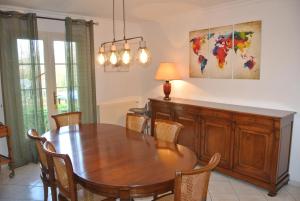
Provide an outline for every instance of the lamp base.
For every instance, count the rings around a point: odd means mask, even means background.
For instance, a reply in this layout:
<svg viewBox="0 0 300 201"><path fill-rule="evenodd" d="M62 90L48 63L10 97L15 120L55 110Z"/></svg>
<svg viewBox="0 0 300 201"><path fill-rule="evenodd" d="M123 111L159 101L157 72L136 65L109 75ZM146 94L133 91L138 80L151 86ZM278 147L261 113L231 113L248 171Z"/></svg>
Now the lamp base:
<svg viewBox="0 0 300 201"><path fill-rule="evenodd" d="M171 98L169 96L171 92L171 83L168 81L166 81L163 86L163 90L165 95L164 100L171 100Z"/></svg>

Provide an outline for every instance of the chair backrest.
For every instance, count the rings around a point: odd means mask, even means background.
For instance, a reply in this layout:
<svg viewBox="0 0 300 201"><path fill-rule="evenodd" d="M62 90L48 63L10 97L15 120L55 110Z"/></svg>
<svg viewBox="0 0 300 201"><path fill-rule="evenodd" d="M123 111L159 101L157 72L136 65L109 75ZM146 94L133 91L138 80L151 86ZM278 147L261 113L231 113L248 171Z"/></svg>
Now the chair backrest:
<svg viewBox="0 0 300 201"><path fill-rule="evenodd" d="M126 128L127 128L134 131L141 133L145 130L147 123L147 118L145 116L137 114L131 113L127 113L126 118Z"/></svg>
<svg viewBox="0 0 300 201"><path fill-rule="evenodd" d="M67 113L63 113L51 116L55 121L57 129L63 126L79 124L81 123L81 112L69 112Z"/></svg>
<svg viewBox="0 0 300 201"><path fill-rule="evenodd" d="M156 119L155 121L154 132L154 136L156 139L170 142L177 143L178 139L178 136L183 127L183 125L177 122L166 120Z"/></svg>
<svg viewBox="0 0 300 201"><path fill-rule="evenodd" d="M29 131L28 129L27 135L30 139L34 140L35 144L37 149L38 155L39 160L42 167L43 168L46 170L48 169L48 167L46 155L44 151L43 150L43 145L45 141L46 143L46 138L42 137L40 137L39 133L34 129L30 129Z"/></svg>
<svg viewBox="0 0 300 201"><path fill-rule="evenodd" d="M187 200L192 201L206 201L207 194L210 176L211 175L211 171L219 164L221 156L219 153L215 153L211 158L208 164L204 167L195 170L183 172L176 172L175 185L174 200L177 201L183 201Z"/></svg>
<svg viewBox="0 0 300 201"><path fill-rule="evenodd" d="M60 192L64 197L68 198L72 201L76 201L78 200L77 195L77 187L76 185L74 176L72 163L69 156L66 154L60 154L56 153L56 150L54 146L51 142L47 141L44 144L43 149L47 156L48 163L50 176L52 179L55 178L58 187Z"/></svg>

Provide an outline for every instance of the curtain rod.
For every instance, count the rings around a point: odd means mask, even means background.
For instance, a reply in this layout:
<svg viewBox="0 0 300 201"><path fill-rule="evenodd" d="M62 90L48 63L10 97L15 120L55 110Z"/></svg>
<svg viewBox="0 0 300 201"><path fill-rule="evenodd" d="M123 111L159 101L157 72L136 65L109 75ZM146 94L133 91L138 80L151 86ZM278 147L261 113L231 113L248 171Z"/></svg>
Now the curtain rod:
<svg viewBox="0 0 300 201"><path fill-rule="evenodd" d="M58 18L46 17L41 16L37 16L37 18L51 20L61 21L65 21L65 19ZM100 23L96 22L93 22L94 25L98 25Z"/></svg>

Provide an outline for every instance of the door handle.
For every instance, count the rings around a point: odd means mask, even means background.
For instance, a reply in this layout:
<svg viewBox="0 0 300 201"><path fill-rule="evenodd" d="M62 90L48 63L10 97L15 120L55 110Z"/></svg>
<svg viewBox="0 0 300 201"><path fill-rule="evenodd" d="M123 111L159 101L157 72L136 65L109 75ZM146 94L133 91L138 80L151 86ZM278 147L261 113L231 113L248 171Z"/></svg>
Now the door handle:
<svg viewBox="0 0 300 201"><path fill-rule="evenodd" d="M53 100L56 110L57 108L57 94L55 90L53 93Z"/></svg>

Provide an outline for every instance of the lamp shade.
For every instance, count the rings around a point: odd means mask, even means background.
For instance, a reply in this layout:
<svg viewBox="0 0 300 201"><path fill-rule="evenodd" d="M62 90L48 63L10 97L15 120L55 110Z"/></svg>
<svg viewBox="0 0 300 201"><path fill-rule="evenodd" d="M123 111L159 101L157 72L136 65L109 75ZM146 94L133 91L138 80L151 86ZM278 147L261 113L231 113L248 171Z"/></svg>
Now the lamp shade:
<svg viewBox="0 0 300 201"><path fill-rule="evenodd" d="M171 80L177 80L181 79L181 77L176 67L175 63L160 63L160 64L156 72L156 74L155 79L158 80L170 81Z"/></svg>

